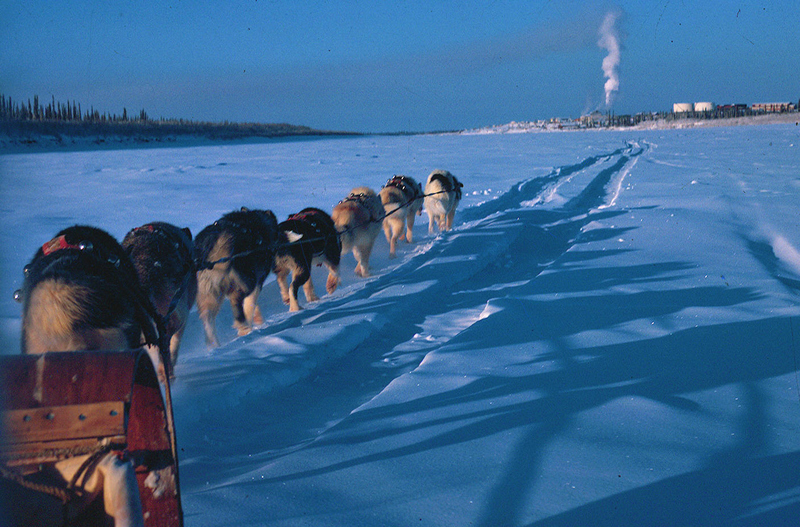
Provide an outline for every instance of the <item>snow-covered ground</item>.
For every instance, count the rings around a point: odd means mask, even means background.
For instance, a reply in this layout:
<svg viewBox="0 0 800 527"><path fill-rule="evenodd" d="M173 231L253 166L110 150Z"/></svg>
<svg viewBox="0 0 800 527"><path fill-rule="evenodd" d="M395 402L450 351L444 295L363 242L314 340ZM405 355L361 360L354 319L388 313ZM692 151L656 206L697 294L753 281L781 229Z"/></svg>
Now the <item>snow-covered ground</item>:
<svg viewBox="0 0 800 527"><path fill-rule="evenodd" d="M372 137L238 145L0 155L0 259L2 342L6 354L18 350L20 308L12 299L26 261L58 230L75 222L102 226L120 239L130 228L156 219L198 230L241 205L272 209L281 219L307 205L330 209L355 185L379 187L396 172L422 179L434 168L449 168L466 185L453 232L429 237L425 215L415 228L415 244L401 244L397 260L389 260L386 240L379 238L369 279L355 278L352 254L343 258L341 289L289 315L270 276L260 303L268 321L246 338L235 338L229 308L218 319L223 347L207 351L198 319L192 318L177 367L174 387L184 509L188 526L347 526L468 525L485 526L796 525L800 516L800 378L800 127L789 124L709 129L459 136ZM325 273L314 274L321 295Z"/></svg>

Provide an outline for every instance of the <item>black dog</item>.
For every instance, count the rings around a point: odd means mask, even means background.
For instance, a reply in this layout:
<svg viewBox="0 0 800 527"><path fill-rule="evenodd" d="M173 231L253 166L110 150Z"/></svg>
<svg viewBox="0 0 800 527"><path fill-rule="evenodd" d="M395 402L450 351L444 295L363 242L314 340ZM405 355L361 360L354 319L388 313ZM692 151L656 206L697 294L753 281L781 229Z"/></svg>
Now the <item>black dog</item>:
<svg viewBox="0 0 800 527"><path fill-rule="evenodd" d="M206 227L196 236L194 250L198 284L197 303L199 314L204 326L207 343L211 346L219 346L215 325L215 320L224 297L228 297L233 311L234 325L240 336L250 333L253 324L263 324L263 318L258 307L257 300L264 282L273 264L278 236L277 218L270 210L250 210L244 207L240 210L226 214L213 224Z"/></svg>
<svg viewBox="0 0 800 527"><path fill-rule="evenodd" d="M301 309L297 300L298 289L303 286L307 302L318 301L311 277L311 269L313 265L325 265L329 271L326 286L327 293L334 292L340 281L338 271L342 249L338 233L331 216L318 208L305 208L278 225L281 238L276 254L274 268L283 301L290 306L290 311L297 311ZM289 271L292 275L291 285L287 284Z"/></svg>
<svg viewBox="0 0 800 527"><path fill-rule="evenodd" d="M138 275L140 283L157 312L162 318L166 333L165 338L169 340L170 366L169 371L172 372L176 362L180 343L191 308L195 301L197 290L197 279L194 264L192 233L188 228L180 228L171 224L162 222L153 222L133 229L123 238L122 245L129 256Z"/></svg>
<svg viewBox="0 0 800 527"><path fill-rule="evenodd" d="M124 249L110 234L97 228L86 226L74 226L63 230L40 248L25 269L25 279L20 294L23 307L21 348L23 353L43 353L49 351L106 350L139 348L144 344L160 345L160 321L149 299L140 286L135 269Z"/></svg>

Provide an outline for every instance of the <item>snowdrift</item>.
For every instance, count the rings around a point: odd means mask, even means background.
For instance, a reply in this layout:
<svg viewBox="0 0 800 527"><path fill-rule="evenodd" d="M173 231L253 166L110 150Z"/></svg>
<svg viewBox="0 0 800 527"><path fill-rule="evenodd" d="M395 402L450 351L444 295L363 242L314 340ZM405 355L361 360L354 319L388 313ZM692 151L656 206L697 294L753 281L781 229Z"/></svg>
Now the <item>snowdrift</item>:
<svg viewBox="0 0 800 527"><path fill-rule="evenodd" d="M41 241L70 221L96 224L121 237L133 225L157 219L191 227L194 233L224 212L242 205L272 208L280 219L307 206L331 207L354 186L367 184L376 189L396 172L422 180L433 168L447 168L466 184L454 231L429 237L425 220L417 224L414 245L400 244L397 260L389 260L384 239L376 246L369 280L354 277L352 255L342 259L343 286L297 313L288 313L271 278L261 296L265 325L242 339L227 327L222 348L207 351L197 319L189 326L176 371L175 402L186 525L733 525L794 524L800 512L796 467L800 457L797 337L800 333L800 231L796 206L800 183L800 132L793 124L734 128L594 133L352 138L276 144L1 156L3 182L1 243L15 249L2 254L2 280L10 299L1 305L6 351L17 345L19 308L10 300L24 264ZM230 325L229 309L217 321L221 330Z"/></svg>

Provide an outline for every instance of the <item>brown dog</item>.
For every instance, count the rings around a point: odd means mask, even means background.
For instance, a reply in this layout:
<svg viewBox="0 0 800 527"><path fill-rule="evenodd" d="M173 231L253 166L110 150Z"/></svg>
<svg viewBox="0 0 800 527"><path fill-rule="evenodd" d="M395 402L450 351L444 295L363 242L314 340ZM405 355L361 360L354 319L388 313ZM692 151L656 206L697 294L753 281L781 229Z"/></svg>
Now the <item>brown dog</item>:
<svg viewBox="0 0 800 527"><path fill-rule="evenodd" d="M166 333L165 338L169 340L170 362L169 372L173 374L181 340L191 308L194 304L197 291L196 271L194 267L192 233L187 227L182 229L168 223L154 222L133 229L123 238L122 245L129 256L136 270L140 282L157 312L163 319Z"/></svg>
<svg viewBox="0 0 800 527"><path fill-rule="evenodd" d="M311 277L312 265L325 265L329 271L326 286L327 293L333 293L339 284L338 270L342 248L333 220L328 214L318 208L307 208L293 215L278 225L281 239L276 252L274 270L284 303L290 305L290 311L297 311L301 309L297 300L298 288L303 287L307 301L312 302L318 300ZM291 271L292 277L291 284L288 284L288 275Z"/></svg>
<svg viewBox="0 0 800 527"><path fill-rule="evenodd" d="M381 229L384 212L380 199L372 189L365 187L357 187L352 190L348 196L333 208L332 218L340 235L342 246L342 254L352 250L357 263L355 272L358 276L365 277L370 276L369 260L375 241Z"/></svg>
<svg viewBox="0 0 800 527"><path fill-rule="evenodd" d="M451 230L456 208L461 199L463 186L448 170L434 170L427 178L425 189L424 207L429 217L429 235L434 233L434 222L441 231Z"/></svg>
<svg viewBox="0 0 800 527"><path fill-rule="evenodd" d="M396 257L396 246L397 240L405 238L409 244L413 242L413 228L416 215L421 215L422 204L422 189L420 184L412 178L401 175L395 175L386 183L379 193L385 212L383 223L383 229L390 248L390 257Z"/></svg>
<svg viewBox="0 0 800 527"><path fill-rule="evenodd" d="M209 346L220 346L214 325L224 297L229 298L234 318L234 326L241 337L252 331L252 324L263 324L263 318L258 307L257 300L264 282L273 264L278 236L277 218L270 210L250 210L244 207L240 210L226 214L213 224L206 227L196 235L194 246L198 285L197 302L199 314L204 326L206 341Z"/></svg>

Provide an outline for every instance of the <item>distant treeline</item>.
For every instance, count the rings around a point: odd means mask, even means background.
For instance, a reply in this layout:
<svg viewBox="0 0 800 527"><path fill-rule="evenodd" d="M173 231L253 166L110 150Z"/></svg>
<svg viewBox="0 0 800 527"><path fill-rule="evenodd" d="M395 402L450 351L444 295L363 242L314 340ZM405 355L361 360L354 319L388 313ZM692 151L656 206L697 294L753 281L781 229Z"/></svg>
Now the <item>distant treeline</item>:
<svg viewBox="0 0 800 527"><path fill-rule="evenodd" d="M150 118L144 108L132 116L124 107L121 115L105 112L101 113L92 107L83 111L80 103L73 101L61 102L52 97L44 107L37 95L22 103L0 94L0 131L13 136L25 136L35 134L72 136L76 137L114 135L155 139L175 135L197 135L217 139L231 139L251 137L280 137L300 135L351 135L346 132L320 131L308 127L281 123L277 124L221 122L202 122L180 119Z"/></svg>
<svg viewBox="0 0 800 527"><path fill-rule="evenodd" d="M73 100L65 103L56 101L54 97L44 106L40 103L38 95L34 95L33 99L28 98L27 103L14 101L10 96L6 97L0 93L0 120L7 121L43 121L66 122L145 122L149 120L146 110L142 109L137 116L130 117L125 107L121 115L102 113L92 107L82 113L81 105Z"/></svg>

